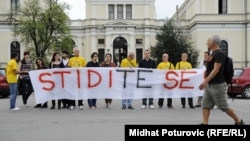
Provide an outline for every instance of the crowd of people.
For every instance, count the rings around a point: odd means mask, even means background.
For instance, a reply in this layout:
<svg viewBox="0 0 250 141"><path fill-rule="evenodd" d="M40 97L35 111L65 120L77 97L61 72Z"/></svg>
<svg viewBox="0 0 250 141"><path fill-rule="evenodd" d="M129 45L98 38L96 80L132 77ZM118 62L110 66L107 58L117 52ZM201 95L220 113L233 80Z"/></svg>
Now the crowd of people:
<svg viewBox="0 0 250 141"><path fill-rule="evenodd" d="M199 85L200 90L205 89L204 96L199 97L196 106L193 105L193 98L188 96L188 104L191 109L198 107L202 107L203 119L202 125L207 125L210 112L210 109L213 109L215 105L234 119L236 125L241 125L245 122L237 116L231 108L229 108L226 98L227 83L226 85L223 73L223 68L225 60L225 56L220 49L220 38L214 35L208 39L207 44L208 50L212 52L210 56L208 51L204 53L204 61L202 65L206 71L204 81ZM32 61L30 58L30 52L24 52L24 57L18 65L17 61L19 57L17 53L11 53L11 60L7 64L7 79L10 89L10 109L14 111L21 110L16 106L17 84L17 74L21 85L22 91L21 89L22 98L24 106L27 106L27 102L29 97L33 91L32 84L28 72L35 69L32 66ZM60 58L60 53L55 52L52 56L49 66L46 66L42 58L37 58L35 62L37 66L36 69L70 68L89 67L116 67L116 64L112 60L112 55L109 53L105 54L105 61L98 63L98 53L94 52L91 55L91 59L88 63L80 54L79 49L75 47L73 50L74 56L69 59L69 54L66 50L62 52L62 56ZM157 65L150 55L150 50L144 50L144 58L137 64L134 53L130 52L127 58L122 59L119 67L140 68L170 70L181 70L192 69L191 63L187 61L188 57L188 53L181 53L181 61L174 66L173 63L169 62L169 57L167 53L162 54L162 61ZM76 106L76 100L60 99L58 100L52 100L50 110L56 109L56 104L57 102L57 109L66 108L73 110ZM141 109L149 108L154 110L154 98L143 98ZM134 109L133 104L133 99L122 99L121 105L123 109ZM89 109L97 109L97 98L87 99ZM35 105L35 108L48 108L48 102ZM77 100L78 108L81 110L85 109L84 108L83 100ZM172 104L172 99L170 96L167 100L167 108L174 108ZM164 98L158 98L158 104L159 108L162 108L164 104ZM106 108L111 108L112 99L105 99ZM186 97L182 97L181 102L182 108L186 108Z"/></svg>

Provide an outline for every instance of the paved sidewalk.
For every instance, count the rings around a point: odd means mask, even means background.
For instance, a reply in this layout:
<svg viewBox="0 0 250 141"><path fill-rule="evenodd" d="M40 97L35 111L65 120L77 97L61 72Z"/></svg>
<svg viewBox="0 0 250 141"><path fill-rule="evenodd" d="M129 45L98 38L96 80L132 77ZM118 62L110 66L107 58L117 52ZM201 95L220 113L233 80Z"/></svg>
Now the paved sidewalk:
<svg viewBox="0 0 250 141"><path fill-rule="evenodd" d="M173 102L174 109L168 109L166 106L166 99L164 103L165 108L159 109L157 103L159 99L154 99L154 103L155 109L140 109L141 103L141 99L134 100L134 105L135 109L133 110L128 109L124 110L121 109L121 100L113 100L111 109L104 108L105 104L103 99L98 99L97 104L100 108L94 110L87 108L87 100L84 100L85 109L81 110L77 109L73 110L64 109L60 110L41 109L33 108L35 104L33 93L28 101L29 108L22 106L22 100L20 94L17 98L17 104L21 109L21 111L9 111L9 98L0 98L0 141L79 141L77 140L86 141L124 141L124 124L157 124L162 125L171 124L198 125L201 121L201 108L191 109L190 108L182 109L180 99L174 99ZM229 104L235 109L236 113L243 117L246 122L250 124L249 100L237 99L233 102L229 99ZM210 121L211 124L226 124L230 125L234 122L226 114L217 109L212 111ZM49 103L49 108L51 105L51 100ZM194 98L194 103L196 102L196 98Z"/></svg>

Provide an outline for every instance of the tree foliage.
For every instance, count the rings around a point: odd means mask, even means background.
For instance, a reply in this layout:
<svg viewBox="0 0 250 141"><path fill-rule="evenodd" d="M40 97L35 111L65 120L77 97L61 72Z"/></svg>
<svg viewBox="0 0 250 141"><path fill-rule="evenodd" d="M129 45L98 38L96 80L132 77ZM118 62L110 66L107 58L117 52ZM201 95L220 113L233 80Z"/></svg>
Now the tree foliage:
<svg viewBox="0 0 250 141"><path fill-rule="evenodd" d="M164 23L164 24L161 28L159 33L156 36L156 38L157 42L155 46L151 46L151 56L157 59L157 64L162 61L162 55L163 53L167 53L169 56L169 61L173 63L175 66L177 63L177 62L181 61L181 54L183 53L187 53L188 55L188 60L192 65L193 68L197 66L197 62L199 54L199 51L195 49L192 45L192 43L189 38L189 35L186 34L182 31L174 26L174 22L171 19Z"/></svg>
<svg viewBox="0 0 250 141"><path fill-rule="evenodd" d="M55 0L44 0L43 3L39 3L40 0L26 0L24 6L19 8L19 14L14 17L18 20L17 24L13 30L14 34L20 39L20 41L26 45L26 50L30 51L37 57L47 58L45 56L51 52L49 51L56 51L67 50L72 53L72 48L69 51L69 47L72 47L72 42L70 35L70 31L68 25L67 26L68 17L64 11L70 7L66 4L60 4Z"/></svg>

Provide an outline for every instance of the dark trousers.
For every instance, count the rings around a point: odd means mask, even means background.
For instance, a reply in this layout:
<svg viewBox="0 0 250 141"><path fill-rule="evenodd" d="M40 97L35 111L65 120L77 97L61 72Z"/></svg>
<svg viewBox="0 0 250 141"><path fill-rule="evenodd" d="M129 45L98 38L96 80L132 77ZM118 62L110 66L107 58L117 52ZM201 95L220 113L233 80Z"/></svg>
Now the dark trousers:
<svg viewBox="0 0 250 141"><path fill-rule="evenodd" d="M70 106L74 106L75 108L76 104L75 100L69 100ZM78 100L78 106L83 106L83 100Z"/></svg>
<svg viewBox="0 0 250 141"><path fill-rule="evenodd" d="M159 98L158 102L158 106L161 107L162 107L164 102L164 98ZM167 105L168 107L172 107L172 98L167 98Z"/></svg>
<svg viewBox="0 0 250 141"><path fill-rule="evenodd" d="M147 98L143 98L145 99L142 99L142 105L147 105ZM153 105L153 98L148 98L149 100L149 106L152 105Z"/></svg>
<svg viewBox="0 0 250 141"><path fill-rule="evenodd" d="M62 100L58 100L58 108L62 108L61 107ZM57 100L52 100L52 107L55 107L56 101Z"/></svg>
<svg viewBox="0 0 250 141"><path fill-rule="evenodd" d="M70 105L70 100L66 99L62 99L62 102L63 108L68 108Z"/></svg>
<svg viewBox="0 0 250 141"><path fill-rule="evenodd" d="M105 99L105 103L108 104L108 103L111 104L112 103L112 99Z"/></svg>
<svg viewBox="0 0 250 141"><path fill-rule="evenodd" d="M23 104L27 104L27 101L29 97L33 91L33 87L30 79L20 79L19 84L20 86L21 84L21 92L22 96Z"/></svg>
<svg viewBox="0 0 250 141"><path fill-rule="evenodd" d="M193 98L188 98L188 105L191 107L193 107ZM186 98L181 97L183 98L181 98L181 103L184 108L186 104Z"/></svg>
<svg viewBox="0 0 250 141"><path fill-rule="evenodd" d="M93 107L92 106L96 107L96 103L97 99L88 99L88 103L89 107Z"/></svg>

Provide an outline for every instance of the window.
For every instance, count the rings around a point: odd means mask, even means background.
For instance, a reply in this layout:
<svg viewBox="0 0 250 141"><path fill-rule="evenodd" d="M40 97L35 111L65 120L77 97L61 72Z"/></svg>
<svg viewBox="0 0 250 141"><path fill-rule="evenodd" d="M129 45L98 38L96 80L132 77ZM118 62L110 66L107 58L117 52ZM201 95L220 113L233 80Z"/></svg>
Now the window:
<svg viewBox="0 0 250 141"><path fill-rule="evenodd" d="M109 5L109 19L114 19L114 5Z"/></svg>
<svg viewBox="0 0 250 141"><path fill-rule="evenodd" d="M105 40L103 39L98 39L98 44L105 44Z"/></svg>
<svg viewBox="0 0 250 141"><path fill-rule="evenodd" d="M20 3L20 1L18 0L11 0L11 11L15 13L16 15L18 7Z"/></svg>
<svg viewBox="0 0 250 141"><path fill-rule="evenodd" d="M117 5L117 19L123 19L123 5Z"/></svg>
<svg viewBox="0 0 250 141"><path fill-rule="evenodd" d="M19 59L17 60L20 60L20 43L17 41L13 41L12 43L11 41L10 48L10 53L11 55L14 51L15 52L19 55Z"/></svg>
<svg viewBox="0 0 250 141"><path fill-rule="evenodd" d="M138 45L142 45L143 43L143 39L136 39L136 44Z"/></svg>
<svg viewBox="0 0 250 141"><path fill-rule="evenodd" d="M132 19L132 5L126 5L126 19Z"/></svg>
<svg viewBox="0 0 250 141"><path fill-rule="evenodd" d="M228 43L224 40L221 41L221 47L220 45L221 50L226 54L224 55L228 55Z"/></svg>
<svg viewBox="0 0 250 141"><path fill-rule="evenodd" d="M219 0L219 14L226 14L227 12L227 0Z"/></svg>

